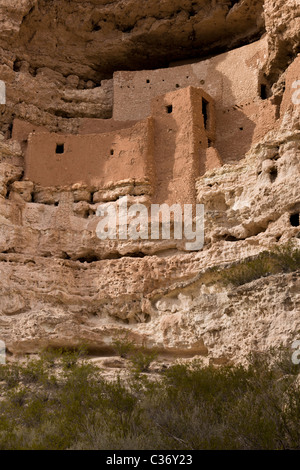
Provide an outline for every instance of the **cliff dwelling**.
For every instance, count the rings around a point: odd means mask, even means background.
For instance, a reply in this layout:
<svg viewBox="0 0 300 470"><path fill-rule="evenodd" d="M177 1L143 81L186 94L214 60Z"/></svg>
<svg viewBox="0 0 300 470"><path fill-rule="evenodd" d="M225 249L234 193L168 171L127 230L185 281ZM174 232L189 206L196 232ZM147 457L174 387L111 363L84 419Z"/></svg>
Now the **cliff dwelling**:
<svg viewBox="0 0 300 470"><path fill-rule="evenodd" d="M300 329L299 263L300 215L300 29L299 0L160 0L0 0L0 341L4 340L9 356L36 354L48 347L74 349L84 342L97 360L116 360L113 343L117 335L128 335L136 345L160 351L161 357L185 359L201 356L209 366L243 361L250 352L297 341ZM203 245L187 250L183 232L176 238L175 214L169 225L170 237L132 237L101 238L97 233L99 209L123 206L141 206L151 213L145 233L156 217L153 206L191 205L204 207ZM286 264L283 270L268 264L280 253ZM131 221L120 222L119 211L115 228L127 229ZM157 225L161 233L163 224L159 213ZM125 358L117 358L118 364L124 364Z"/></svg>
<svg viewBox="0 0 300 470"><path fill-rule="evenodd" d="M275 107L266 99L267 85L262 78L262 69L268 53L266 38L257 42L203 61L182 65L173 65L164 69L113 73L113 117L109 119L81 119L76 135L49 132L44 128L38 128L18 119L14 121L12 138L25 143L25 178L42 187L70 187L76 183L85 185L93 192L133 179L136 185L143 185L152 202L163 203L195 203L195 179L211 169L220 167L224 163L238 161L261 135L263 122L263 133L272 128L275 120Z"/></svg>

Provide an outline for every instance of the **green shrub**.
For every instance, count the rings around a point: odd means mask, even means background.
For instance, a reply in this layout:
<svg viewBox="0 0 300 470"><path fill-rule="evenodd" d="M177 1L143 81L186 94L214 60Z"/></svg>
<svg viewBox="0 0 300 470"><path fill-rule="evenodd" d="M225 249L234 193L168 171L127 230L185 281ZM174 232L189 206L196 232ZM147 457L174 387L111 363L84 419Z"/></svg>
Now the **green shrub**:
<svg viewBox="0 0 300 470"><path fill-rule="evenodd" d="M219 272L220 280L226 284L230 284L236 287L272 274L292 272L300 269L300 251L297 247L296 249L291 242L286 245L275 247L269 252L263 252L254 258L245 260L238 263Z"/></svg>
<svg viewBox="0 0 300 470"><path fill-rule="evenodd" d="M118 337L113 340L112 345L114 350L116 354L123 358L127 358L135 349L135 344L131 341L128 339L128 335L124 335Z"/></svg>
<svg viewBox="0 0 300 470"><path fill-rule="evenodd" d="M19 384L13 387L2 386L0 405L0 450L28 449L37 450L89 449L93 450L116 449L188 450L197 449L240 449L244 450L263 449L300 449L300 408L299 367L291 365L291 351L281 350L277 352L271 351L267 354L253 354L249 366L204 367L199 360L186 365L173 365L156 381L146 375L133 374L126 382L119 378L113 381L104 380L99 369L82 358L78 361L70 361L69 352L56 357L54 363L41 358L18 366ZM137 360L139 371L149 367L150 357ZM2 370L2 381L10 382L9 365ZM48 379L50 372L56 375L56 387L49 387Z"/></svg>
<svg viewBox="0 0 300 470"><path fill-rule="evenodd" d="M140 347L133 342L128 339L128 334L120 337L115 338L112 343L114 349L117 354L123 358L127 358L131 363L131 367L133 372L137 374L141 373L148 372L151 364L157 357L157 352L148 350L144 347Z"/></svg>
<svg viewBox="0 0 300 470"><path fill-rule="evenodd" d="M140 350L136 350L130 357L133 372L138 374L140 373L144 373L149 372L149 369L151 364L157 357L157 352L148 350L145 348L141 348Z"/></svg>
<svg viewBox="0 0 300 470"><path fill-rule="evenodd" d="M300 249L294 247L291 242L286 245L278 246L280 247L275 247L271 253L273 258L274 268L281 272L292 272L300 269Z"/></svg>
<svg viewBox="0 0 300 470"><path fill-rule="evenodd" d="M0 381L4 381L7 388L12 388L16 387L19 383L20 379L20 370L18 366L19 365L1 365L0 368Z"/></svg>
<svg viewBox="0 0 300 470"><path fill-rule="evenodd" d="M29 360L26 364L26 366L20 369L21 375L20 379L23 383L28 384L33 384L42 383L46 381L48 377L48 372L45 364L43 360L41 359L39 360Z"/></svg>
<svg viewBox="0 0 300 470"><path fill-rule="evenodd" d="M252 259L243 261L231 267L224 270L221 274L221 279L227 284L231 284L235 286L239 286L253 281L254 280L270 275L274 272L273 265L271 257L269 253L263 253Z"/></svg>

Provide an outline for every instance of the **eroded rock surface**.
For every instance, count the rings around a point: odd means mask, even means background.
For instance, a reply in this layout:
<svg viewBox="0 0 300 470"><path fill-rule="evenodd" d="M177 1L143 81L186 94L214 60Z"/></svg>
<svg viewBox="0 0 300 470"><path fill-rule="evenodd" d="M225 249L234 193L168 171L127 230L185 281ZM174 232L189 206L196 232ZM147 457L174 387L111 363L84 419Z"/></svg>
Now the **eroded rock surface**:
<svg viewBox="0 0 300 470"><path fill-rule="evenodd" d="M206 270L239 261L292 239L299 247L300 178L300 105L295 97L294 83L300 79L299 36L299 1L259 1L145 2L145 8L133 1L98 2L24 0L16 2L0 0L1 50L0 79L7 83L7 106L0 105L0 280L0 337L13 354L35 353L47 346L75 346L84 341L98 355L112 354L112 338L125 332L137 343L177 357L200 355L215 363L242 359L252 350L292 343L299 335L299 272L269 276L237 288L223 286ZM208 171L194 182L198 201L206 206L204 250L194 253L185 253L177 241L100 241L95 233L97 205L128 194L133 202L149 203L146 184L128 180L98 190L80 185L69 187L41 187L24 178L24 148L17 138L11 139L12 120L16 117L51 131L77 134L84 118L109 118L112 114L113 93L112 72L163 67L172 62L195 57L199 59L254 41L264 34L265 28L270 51L263 71L271 93L262 98L277 118L271 132L259 115L254 144L241 160Z"/></svg>

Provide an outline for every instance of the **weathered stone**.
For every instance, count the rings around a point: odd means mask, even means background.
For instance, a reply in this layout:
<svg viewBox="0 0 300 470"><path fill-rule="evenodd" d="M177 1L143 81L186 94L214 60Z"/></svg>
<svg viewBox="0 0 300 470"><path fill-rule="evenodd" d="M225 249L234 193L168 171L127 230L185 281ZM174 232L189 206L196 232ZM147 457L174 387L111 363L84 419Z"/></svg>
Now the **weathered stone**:
<svg viewBox="0 0 300 470"><path fill-rule="evenodd" d="M30 181L15 181L11 186L11 191L10 195L14 192L20 195L22 199L26 202L31 202L32 200L32 195L34 187L34 184Z"/></svg>
<svg viewBox="0 0 300 470"><path fill-rule="evenodd" d="M46 346L71 347L86 343L92 352L105 357L100 365L112 369L124 367L126 361L109 357L114 354L113 339L127 333L130 340L173 358L203 357L205 365L244 361L251 350L291 344L299 332L299 272L269 276L236 288L222 285L208 268L229 265L291 240L299 247L300 115L296 82L300 80L299 43L299 2L278 0L228 2L224 0L197 2L134 2L130 0L107 2L79 2L32 0L0 0L0 79L7 83L7 105L1 105L0 128L0 336L12 354L36 353ZM183 240L100 240L96 235L98 203L117 204L120 196L128 196L128 204L143 203L148 207L153 202L196 202L205 204L205 245L200 252L186 252ZM210 128L207 110L200 100L190 107L191 90L190 85L207 93L215 102L216 126ZM50 155L48 144L62 144L61 138L72 143L73 151L59 158L54 149ZM156 120L150 140L142 139L143 123ZM265 12L266 36L261 38L264 32L263 7ZM92 141L92 152L83 150ZM114 103L117 119L111 119ZM60 27L53 21L59 13ZM159 363L152 366L154 372L160 370ZM27 165L30 152L32 157L29 170ZM149 168L149 155L155 163Z"/></svg>

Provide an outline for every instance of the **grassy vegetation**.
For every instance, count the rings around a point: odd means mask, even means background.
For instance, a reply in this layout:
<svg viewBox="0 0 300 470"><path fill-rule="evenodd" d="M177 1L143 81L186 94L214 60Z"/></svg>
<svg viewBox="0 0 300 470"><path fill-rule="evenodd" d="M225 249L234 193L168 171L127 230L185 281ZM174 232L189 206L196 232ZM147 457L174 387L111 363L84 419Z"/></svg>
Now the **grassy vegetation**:
<svg viewBox="0 0 300 470"><path fill-rule="evenodd" d="M80 352L58 352L45 353L40 359L28 361L25 365L0 366L0 449L147 449L159 450L206 449L300 449L300 390L297 378L299 367L292 364L290 351L252 357L250 367L235 366L218 368L202 366L201 362L194 362L189 365L174 365L153 382L147 374L129 374L126 383L117 378L113 383L105 380L99 369L85 360Z"/></svg>
<svg viewBox="0 0 300 470"><path fill-rule="evenodd" d="M131 364L131 370L136 374L148 372L151 364L157 357L157 353L153 350L149 350L144 347L139 347L132 341L128 337L128 335L124 334L115 338L112 343L113 348L116 354L123 358L125 358L129 360Z"/></svg>
<svg viewBox="0 0 300 470"><path fill-rule="evenodd" d="M260 278L274 274L292 272L300 269L300 249L296 248L291 244L290 244L279 247L277 247L267 253L267 251L260 254L256 257L252 259L245 260L230 267L223 270L220 274L220 279L226 284L230 284L235 286L239 286Z"/></svg>
<svg viewBox="0 0 300 470"><path fill-rule="evenodd" d="M95 449L123 450L130 449L174 450L221 449L277 449L300 449L300 394L299 367L292 364L290 351L280 351L251 357L250 366L203 367L202 363L196 361L188 365L176 365L166 370L155 380L146 374L157 354L135 346L126 336L114 339L113 346L118 355L129 360L128 376L126 381L117 378L114 382L105 380L100 370L86 360L84 348L74 351L45 351L39 359L29 360L24 364L0 366L0 450L30 449L34 450ZM254 259L247 260L218 272L218 279L227 284L238 286L271 274L292 272L300 268L300 250L290 244L261 254Z"/></svg>
<svg viewBox="0 0 300 470"><path fill-rule="evenodd" d="M128 337L128 335L120 335L113 340L112 345L114 350L119 356L123 358L127 358L135 349L135 344Z"/></svg>

